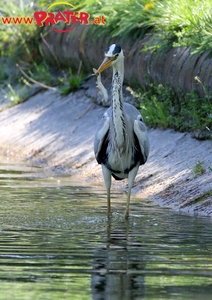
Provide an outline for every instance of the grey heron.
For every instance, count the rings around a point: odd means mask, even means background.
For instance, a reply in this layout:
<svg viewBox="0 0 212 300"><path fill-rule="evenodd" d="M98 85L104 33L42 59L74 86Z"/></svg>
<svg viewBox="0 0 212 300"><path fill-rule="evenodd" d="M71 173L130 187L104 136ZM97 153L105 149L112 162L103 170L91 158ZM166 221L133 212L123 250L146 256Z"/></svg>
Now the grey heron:
<svg viewBox="0 0 212 300"><path fill-rule="evenodd" d="M146 126L140 113L134 106L127 103L123 103L122 89L124 76L124 58L123 51L119 45L113 44L105 50L105 58L96 72L97 76L106 69L111 66L113 67L112 88L112 101L111 106L107 109L99 123L94 140L94 151L97 162L102 165L102 169L107 195L107 204L108 216L111 215L110 191L111 187L111 175L118 181L128 177L128 189L127 202L125 214L126 219L129 215L129 209L131 192L132 186L140 165L144 165L147 160L149 153L149 143Z"/></svg>

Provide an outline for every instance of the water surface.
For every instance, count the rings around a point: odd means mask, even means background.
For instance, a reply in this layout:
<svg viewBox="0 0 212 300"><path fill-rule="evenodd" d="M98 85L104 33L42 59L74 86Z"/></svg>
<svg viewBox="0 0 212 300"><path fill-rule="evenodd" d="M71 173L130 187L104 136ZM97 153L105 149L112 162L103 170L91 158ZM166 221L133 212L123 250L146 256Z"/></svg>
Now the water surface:
<svg viewBox="0 0 212 300"><path fill-rule="evenodd" d="M106 197L103 187L91 187L83 183L75 183L72 177L47 177L43 170L23 165L7 164L0 164L0 299L38 300L71 299L77 300L90 299L107 300L144 299L212 299L212 224L209 218L193 217L176 213L168 209L156 207L148 200L132 197L130 219L126 222L123 217L127 195L113 191L112 203L113 217L109 222L106 216Z"/></svg>

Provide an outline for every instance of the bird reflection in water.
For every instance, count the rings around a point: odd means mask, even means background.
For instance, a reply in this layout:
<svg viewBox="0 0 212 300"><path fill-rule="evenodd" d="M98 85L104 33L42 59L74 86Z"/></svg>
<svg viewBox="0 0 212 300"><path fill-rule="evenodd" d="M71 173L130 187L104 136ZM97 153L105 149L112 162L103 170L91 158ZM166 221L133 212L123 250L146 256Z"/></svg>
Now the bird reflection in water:
<svg viewBox="0 0 212 300"><path fill-rule="evenodd" d="M132 242L133 238L130 237L129 228L129 224L126 220L122 229L112 229L112 225L110 221L108 221L107 236L107 241L105 245L97 249L94 254L93 265L93 273L91 281L92 296L94 300L127 300L131 299L135 300L144 298L145 292L144 276L145 264L144 258L140 256L142 244L138 243Z"/></svg>

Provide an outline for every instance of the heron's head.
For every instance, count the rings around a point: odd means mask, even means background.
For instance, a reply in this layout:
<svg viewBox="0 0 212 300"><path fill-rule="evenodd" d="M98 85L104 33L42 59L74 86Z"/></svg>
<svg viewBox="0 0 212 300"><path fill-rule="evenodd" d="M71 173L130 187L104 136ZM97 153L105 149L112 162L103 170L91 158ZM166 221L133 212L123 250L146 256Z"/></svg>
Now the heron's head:
<svg viewBox="0 0 212 300"><path fill-rule="evenodd" d="M116 44L113 44L107 48L105 52L105 58L100 66L97 71L96 75L100 74L100 73L108 68L108 67L113 66L114 66L120 62L124 58L123 51L120 46Z"/></svg>

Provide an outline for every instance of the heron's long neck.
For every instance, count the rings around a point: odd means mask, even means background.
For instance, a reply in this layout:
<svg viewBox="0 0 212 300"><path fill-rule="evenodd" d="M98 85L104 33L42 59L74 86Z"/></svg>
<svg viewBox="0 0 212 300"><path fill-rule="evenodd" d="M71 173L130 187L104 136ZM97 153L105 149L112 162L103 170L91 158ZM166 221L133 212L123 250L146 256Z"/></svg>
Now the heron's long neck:
<svg viewBox="0 0 212 300"><path fill-rule="evenodd" d="M126 117L123 105L122 87L123 85L124 65L122 62L116 67L118 68L113 68L112 90L112 129L114 132L114 141L121 151L125 151L127 149L124 149L126 144Z"/></svg>

